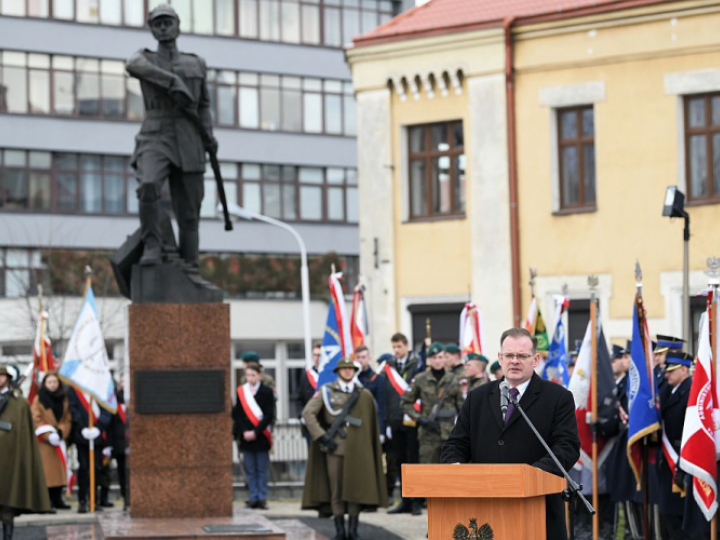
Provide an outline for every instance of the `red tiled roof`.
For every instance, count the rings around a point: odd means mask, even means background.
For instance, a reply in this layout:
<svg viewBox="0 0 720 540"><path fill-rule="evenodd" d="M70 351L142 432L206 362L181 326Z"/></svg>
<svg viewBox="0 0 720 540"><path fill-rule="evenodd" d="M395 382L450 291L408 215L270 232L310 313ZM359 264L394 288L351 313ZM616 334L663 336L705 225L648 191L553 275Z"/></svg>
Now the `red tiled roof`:
<svg viewBox="0 0 720 540"><path fill-rule="evenodd" d="M472 0L431 0L426 4L412 8L373 30L354 39L354 44L358 46L441 33L449 33L455 30L499 26L509 17L524 18L545 15L563 14L585 9L608 7L612 4L618 4L618 8L639 4L658 3L664 0L651 1L647 0Z"/></svg>

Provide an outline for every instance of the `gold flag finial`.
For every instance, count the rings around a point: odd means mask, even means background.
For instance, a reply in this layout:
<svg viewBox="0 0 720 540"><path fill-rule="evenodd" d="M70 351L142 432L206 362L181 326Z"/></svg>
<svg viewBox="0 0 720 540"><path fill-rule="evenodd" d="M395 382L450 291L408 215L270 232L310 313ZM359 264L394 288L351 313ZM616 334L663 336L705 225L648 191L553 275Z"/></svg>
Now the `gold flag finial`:
<svg viewBox="0 0 720 540"><path fill-rule="evenodd" d="M708 269L705 272L709 279L709 286L720 286L720 257L708 257L706 262L707 262Z"/></svg>
<svg viewBox="0 0 720 540"><path fill-rule="evenodd" d="M588 285L590 289L591 295L591 300L595 300L596 288L597 288L599 284L599 280L597 276L598 275L592 274L588 276Z"/></svg>
<svg viewBox="0 0 720 540"><path fill-rule="evenodd" d="M534 289L537 276L538 276L538 272L536 268L529 267L530 280L529 283L531 290L531 295L535 296L534 295Z"/></svg>
<svg viewBox="0 0 720 540"><path fill-rule="evenodd" d="M638 259L636 261L634 273L635 275L635 281L637 293L641 295L642 294L643 278L642 269Z"/></svg>

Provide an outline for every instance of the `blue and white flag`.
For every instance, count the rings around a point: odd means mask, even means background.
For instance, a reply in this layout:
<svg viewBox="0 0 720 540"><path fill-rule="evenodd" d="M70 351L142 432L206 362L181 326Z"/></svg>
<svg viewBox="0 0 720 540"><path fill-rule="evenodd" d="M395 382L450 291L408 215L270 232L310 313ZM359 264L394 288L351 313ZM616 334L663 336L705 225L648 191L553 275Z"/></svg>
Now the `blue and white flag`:
<svg viewBox="0 0 720 540"><path fill-rule="evenodd" d="M560 384L567 388L569 381L569 376L567 364L567 355L565 331L562 319L563 312L569 303L567 297L556 298L557 306L557 312L556 323L551 342L549 346L548 353L542 372L542 378Z"/></svg>
<svg viewBox="0 0 720 540"><path fill-rule="evenodd" d="M322 342L320 362L318 369L319 373L318 382L318 388L322 385L336 380L337 376L334 370L338 362L343 357L342 348L338 326L338 318L335 303L332 298L329 303L328 313Z"/></svg>
<svg viewBox="0 0 720 540"><path fill-rule="evenodd" d="M99 405L114 414L117 410L117 401L112 376L110 371L106 347L97 313L95 298L91 287L89 287L67 347L59 375L61 379L76 389L90 395Z"/></svg>

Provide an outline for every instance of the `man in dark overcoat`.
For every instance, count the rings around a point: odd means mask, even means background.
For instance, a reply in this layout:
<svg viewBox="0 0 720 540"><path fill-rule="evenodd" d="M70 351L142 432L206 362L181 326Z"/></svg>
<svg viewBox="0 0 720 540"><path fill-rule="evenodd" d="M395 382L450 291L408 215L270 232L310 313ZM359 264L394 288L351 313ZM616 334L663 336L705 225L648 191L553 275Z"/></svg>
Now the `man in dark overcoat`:
<svg viewBox="0 0 720 540"><path fill-rule="evenodd" d="M441 459L442 463L525 463L553 474L561 475L553 461L518 410L512 404L503 416L501 405L500 381L492 381L469 393L453 431L442 449ZM540 359L536 338L523 328L512 328L503 333L500 340L501 350L498 355L511 398L519 403L565 469L570 469L580 457L580 448L573 395L560 385L540 379L534 372ZM565 518L565 504L558 494L546 496L546 538L554 540L563 540L567 538Z"/></svg>

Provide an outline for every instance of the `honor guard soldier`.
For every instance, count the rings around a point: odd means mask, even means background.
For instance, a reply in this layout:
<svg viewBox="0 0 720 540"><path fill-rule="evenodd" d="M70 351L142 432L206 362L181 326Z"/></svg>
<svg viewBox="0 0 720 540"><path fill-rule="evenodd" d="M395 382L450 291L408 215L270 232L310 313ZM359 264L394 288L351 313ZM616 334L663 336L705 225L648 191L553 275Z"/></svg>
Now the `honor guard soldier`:
<svg viewBox="0 0 720 540"><path fill-rule="evenodd" d="M0 366L0 518L3 530L3 540L12 540L15 516L25 513L35 513L50 512L51 506L30 409L20 390L11 387L12 378L6 366Z"/></svg>
<svg viewBox="0 0 720 540"><path fill-rule="evenodd" d="M657 335L657 341L653 349L653 371L658 387L658 396L664 388L666 384L665 369L665 364L669 351L672 351L681 353L685 343L685 340L671 336L663 335Z"/></svg>
<svg viewBox="0 0 720 540"><path fill-rule="evenodd" d="M502 368L499 362L500 361L495 360L491 365L490 370L492 376L493 376L494 380L498 380L502 378L503 377Z"/></svg>
<svg viewBox="0 0 720 540"><path fill-rule="evenodd" d="M462 352L459 346L453 343L445 345L445 369L450 372L460 381L467 378L464 365L462 361Z"/></svg>
<svg viewBox="0 0 720 540"><path fill-rule="evenodd" d="M485 383L488 382L486 371L489 361L484 355L472 352L467 354L467 359L465 365L465 372L467 376L467 389L466 394Z"/></svg>
<svg viewBox="0 0 720 540"><path fill-rule="evenodd" d="M410 389L402 397L403 411L418 423L418 436L420 448L420 464L440 463L440 452L443 442L447 440L454 426L455 420L459 414L464 400L461 388L456 377L444 368L443 345L435 341L428 350L428 360L429 369L422 373L418 374L412 382ZM421 407L419 413L415 408L415 404L420 399Z"/></svg>
<svg viewBox="0 0 720 540"><path fill-rule="evenodd" d="M354 380L359 367L349 359L341 358L333 371L339 376L336 381L323 385L318 392L308 403L303 411L302 416L313 440L309 453L302 505L302 509L317 509L321 515L333 514L336 532L332 540L360 540L358 529L360 509L387 507L387 495L383 469L376 407L373 395ZM349 518L347 535L344 520L346 512Z"/></svg>
<svg viewBox="0 0 720 540"><path fill-rule="evenodd" d="M241 357L244 369L251 364L258 366L261 370L261 381L264 386L268 387L276 394L275 382L273 377L262 371L262 367L259 354L254 351L248 351L243 353ZM244 375L238 382L238 386L240 386L246 382ZM277 399L276 395L275 399Z"/></svg>

